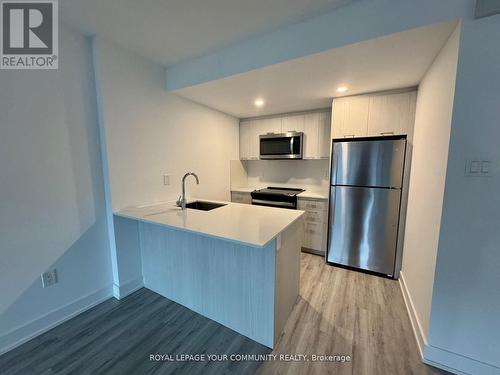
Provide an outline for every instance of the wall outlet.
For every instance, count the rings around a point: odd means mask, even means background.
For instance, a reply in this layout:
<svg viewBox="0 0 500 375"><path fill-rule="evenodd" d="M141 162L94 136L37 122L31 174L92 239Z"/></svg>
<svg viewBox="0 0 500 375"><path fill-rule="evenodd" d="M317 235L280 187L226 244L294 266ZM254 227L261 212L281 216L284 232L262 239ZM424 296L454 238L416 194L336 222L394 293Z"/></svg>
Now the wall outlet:
<svg viewBox="0 0 500 375"><path fill-rule="evenodd" d="M58 282L57 273L56 269L54 269L44 273L41 275L42 283L42 287L45 288L53 285L57 283Z"/></svg>
<svg viewBox="0 0 500 375"><path fill-rule="evenodd" d="M163 183L165 186L169 186L170 184L170 175L167 174L163 176Z"/></svg>

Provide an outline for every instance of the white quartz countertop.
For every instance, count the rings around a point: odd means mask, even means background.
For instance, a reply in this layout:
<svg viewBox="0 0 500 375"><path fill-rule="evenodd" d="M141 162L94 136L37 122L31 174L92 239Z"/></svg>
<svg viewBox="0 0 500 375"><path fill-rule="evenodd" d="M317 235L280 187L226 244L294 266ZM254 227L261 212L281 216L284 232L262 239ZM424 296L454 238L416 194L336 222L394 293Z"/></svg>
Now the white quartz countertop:
<svg viewBox="0 0 500 375"><path fill-rule="evenodd" d="M298 198L320 199L324 200L328 200L329 196L329 192L327 191L317 191L307 190L297 195ZM231 188L232 193L233 192L237 192L250 193L255 190L261 188L257 187L241 187L239 188Z"/></svg>
<svg viewBox="0 0 500 375"><path fill-rule="evenodd" d="M114 213L115 215L144 222L159 224L164 226L197 233L259 247L263 247L303 215L305 211L284 209L235 203L199 199L197 200L223 203L227 205L208 211L204 211L192 209L187 209L183 211L172 202L143 206L126 208Z"/></svg>

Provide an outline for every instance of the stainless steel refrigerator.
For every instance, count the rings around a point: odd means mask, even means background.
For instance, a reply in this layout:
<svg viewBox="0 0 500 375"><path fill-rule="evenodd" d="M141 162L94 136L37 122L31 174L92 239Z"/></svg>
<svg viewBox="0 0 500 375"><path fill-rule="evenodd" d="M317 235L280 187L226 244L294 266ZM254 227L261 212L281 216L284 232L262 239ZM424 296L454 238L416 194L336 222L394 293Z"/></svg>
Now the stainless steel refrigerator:
<svg viewBox="0 0 500 375"><path fill-rule="evenodd" d="M401 259L405 207L402 207L403 183L407 143L405 135L385 137L332 140L332 154L327 262L331 264L351 267L374 272L398 279Z"/></svg>

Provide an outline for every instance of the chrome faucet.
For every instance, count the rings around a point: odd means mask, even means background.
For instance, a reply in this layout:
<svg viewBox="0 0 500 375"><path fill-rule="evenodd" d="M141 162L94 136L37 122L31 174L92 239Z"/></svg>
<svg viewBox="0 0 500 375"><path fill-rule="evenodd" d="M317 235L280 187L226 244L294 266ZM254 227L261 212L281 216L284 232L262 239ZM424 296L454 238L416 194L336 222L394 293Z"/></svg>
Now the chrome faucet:
<svg viewBox="0 0 500 375"><path fill-rule="evenodd" d="M199 180L197 175L196 174L192 172L189 172L185 174L182 179L182 191L181 195L176 203L178 207L181 207L183 211L184 210L186 209L186 204L185 185L185 181L187 177L191 175L196 179L196 183L199 184Z"/></svg>

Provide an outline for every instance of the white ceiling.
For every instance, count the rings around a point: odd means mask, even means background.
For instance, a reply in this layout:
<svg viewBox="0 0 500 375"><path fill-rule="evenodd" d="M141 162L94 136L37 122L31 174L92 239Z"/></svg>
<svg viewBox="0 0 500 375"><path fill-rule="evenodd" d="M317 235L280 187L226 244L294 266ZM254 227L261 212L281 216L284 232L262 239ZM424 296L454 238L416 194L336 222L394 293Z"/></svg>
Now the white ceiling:
<svg viewBox="0 0 500 375"><path fill-rule="evenodd" d="M240 118L321 108L330 106L332 98L341 95L336 93L336 88L344 83L350 88L344 95L349 95L414 86L418 85L430 65L456 26L456 20L436 24L390 35L315 54L241 74L174 91L178 95ZM261 110L252 105L256 97L262 97L266 103Z"/></svg>
<svg viewBox="0 0 500 375"><path fill-rule="evenodd" d="M61 18L64 22L87 34L99 34L158 63L167 66L212 52L238 42L337 8L356 0L140 0L64 0L59 2Z"/></svg>

